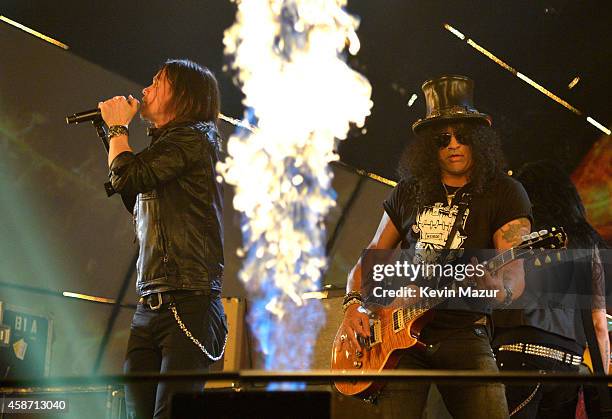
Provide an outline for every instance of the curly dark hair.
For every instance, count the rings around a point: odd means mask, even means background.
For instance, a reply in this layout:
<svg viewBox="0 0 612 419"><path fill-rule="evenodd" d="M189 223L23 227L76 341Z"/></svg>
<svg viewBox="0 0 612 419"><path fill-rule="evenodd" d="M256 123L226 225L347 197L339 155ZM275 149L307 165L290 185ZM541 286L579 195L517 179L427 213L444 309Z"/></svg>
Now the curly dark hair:
<svg viewBox="0 0 612 419"><path fill-rule="evenodd" d="M406 149L401 157L398 170L400 177L415 188L417 204L422 205L433 201L440 195L442 188L441 174L438 159L438 152L439 148L434 138L441 124L433 124L429 127L425 127L419 131L417 136ZM496 181L503 172L503 168L505 164L498 134L490 126L474 121L453 122L454 129L465 138L471 146L473 164L470 176L471 189L473 193L480 193L484 191Z"/></svg>
<svg viewBox="0 0 612 419"><path fill-rule="evenodd" d="M595 245L601 248L608 248L607 244L589 223L586 218L586 212L580 197L568 174L556 163L548 160L527 163L520 168L515 178L522 183L529 196L532 203L535 230L552 226L563 226L569 238L568 247L573 248L591 248Z"/></svg>

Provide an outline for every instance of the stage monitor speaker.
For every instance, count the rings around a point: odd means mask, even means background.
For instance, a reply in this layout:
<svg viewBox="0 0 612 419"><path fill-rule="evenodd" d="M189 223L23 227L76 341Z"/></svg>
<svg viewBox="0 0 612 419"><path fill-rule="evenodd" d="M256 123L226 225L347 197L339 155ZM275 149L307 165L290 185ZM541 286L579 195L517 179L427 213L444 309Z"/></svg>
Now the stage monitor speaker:
<svg viewBox="0 0 612 419"><path fill-rule="evenodd" d="M228 328L228 334L225 352L222 358L211 367L211 372L234 371L251 368L249 360L248 335L247 326L245 322L245 317L246 305L245 300L234 298L222 298L223 305L227 320ZM228 388L236 387L237 383L226 381L212 381L206 383L206 389L217 388Z"/></svg>
<svg viewBox="0 0 612 419"><path fill-rule="evenodd" d="M0 377L6 378L41 377L49 375L53 329L53 321L47 313L42 313L30 308L17 307L5 304L0 300Z"/></svg>
<svg viewBox="0 0 612 419"><path fill-rule="evenodd" d="M28 400L64 400L67 405L67 411L59 413L22 413L16 414L0 412L0 418L10 418L27 419L41 418L82 419L126 419L126 409L123 389L119 386L73 386L46 388L45 389L29 388L13 389L7 388L0 390L0 399L12 398Z"/></svg>
<svg viewBox="0 0 612 419"><path fill-rule="evenodd" d="M332 419L379 419L384 416L379 407L374 404L352 397L346 397L335 391L297 391L293 392L281 391L239 391L225 390L210 390L203 393L177 394L172 400L172 418L189 419L193 418L236 419L299 419L303 418Z"/></svg>
<svg viewBox="0 0 612 419"><path fill-rule="evenodd" d="M227 419L247 418L252 419L331 419L331 394L327 392L315 391L311 392L293 391L213 391L193 394L176 394L172 399L171 418L176 419L206 418Z"/></svg>

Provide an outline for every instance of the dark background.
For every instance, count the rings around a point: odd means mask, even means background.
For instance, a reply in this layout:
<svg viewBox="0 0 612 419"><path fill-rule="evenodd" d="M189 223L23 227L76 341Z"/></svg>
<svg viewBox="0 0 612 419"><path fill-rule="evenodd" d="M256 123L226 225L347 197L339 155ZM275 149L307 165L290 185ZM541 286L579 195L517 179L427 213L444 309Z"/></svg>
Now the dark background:
<svg viewBox="0 0 612 419"><path fill-rule="evenodd" d="M503 138L510 168L514 168L527 160L554 158L570 171L577 167L581 158L602 133L584 120L589 115L606 126L610 125L611 113L609 94L612 88L610 73L612 58L610 1L529 0L511 1L472 0L468 1L350 0L348 9L362 18L358 34L362 44L359 54L351 60L351 66L365 74L373 86L374 110L367 122L367 133L354 132L358 139L344 142L340 149L342 161L394 179L398 156L410 137L411 123L424 115L424 104L420 89L422 82L437 75L455 73L468 75L476 81L475 101L478 109L491 115ZM62 0L52 2L5 0L1 8L2 14L68 44L71 52L142 85L147 85L160 64L168 57L189 57L212 68L220 79L223 97L223 113L237 117L242 114L240 92L231 82L230 75L221 69L229 60L223 56L222 32L234 22L235 5L228 0L180 1L81 2ZM535 80L585 113L584 118L575 115L503 69L445 30L442 23L449 23L518 70ZM419 93L419 98L411 108L406 105L412 93ZM571 90L567 86L576 75L581 81Z"/></svg>

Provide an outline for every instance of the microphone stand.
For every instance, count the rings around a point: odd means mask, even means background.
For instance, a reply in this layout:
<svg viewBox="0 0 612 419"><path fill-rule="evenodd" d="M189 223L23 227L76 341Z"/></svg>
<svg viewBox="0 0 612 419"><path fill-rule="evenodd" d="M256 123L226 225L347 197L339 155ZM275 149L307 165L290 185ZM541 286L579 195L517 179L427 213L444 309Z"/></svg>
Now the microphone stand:
<svg viewBox="0 0 612 419"><path fill-rule="evenodd" d="M92 120L92 124L95 128L98 136L101 140L104 147L108 155L110 149L106 131L103 126L103 121L100 117L96 119ZM116 193L116 192L112 186L111 181L104 183L104 187L108 198ZM127 209L127 203L126 206Z"/></svg>
<svg viewBox="0 0 612 419"><path fill-rule="evenodd" d="M97 134L101 140L105 149L108 155L109 149L109 143L107 138L107 134L103 126L103 121L101 118L97 118L93 120L92 121L92 125L93 124L96 130Z"/></svg>
<svg viewBox="0 0 612 419"><path fill-rule="evenodd" d="M108 155L110 149L106 131L103 125L104 122L102 118L96 118L91 121L96 130L96 132L102 143ZM108 198L116 193L116 192L112 186L111 181L104 183L104 187Z"/></svg>

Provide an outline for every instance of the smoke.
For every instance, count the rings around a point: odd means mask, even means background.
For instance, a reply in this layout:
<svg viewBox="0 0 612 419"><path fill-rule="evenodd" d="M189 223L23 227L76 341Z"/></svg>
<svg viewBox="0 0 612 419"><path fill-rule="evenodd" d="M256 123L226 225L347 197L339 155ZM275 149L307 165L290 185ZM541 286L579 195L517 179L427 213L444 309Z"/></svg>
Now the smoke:
<svg viewBox="0 0 612 419"><path fill-rule="evenodd" d="M372 106L370 84L363 76L348 67L343 56L346 48L353 55L360 49L356 31L359 21L344 10L345 0L238 0L236 23L224 33L225 54L231 55L235 81L244 92L245 118L258 127L253 130L242 130L233 135L228 142L228 158L217 167L227 183L235 186L234 207L242 213L243 248L238 251L245 261L239 275L252 299L249 321L265 359L265 368L273 370L305 370L309 368L317 334L325 319L320 300L302 298L305 293L319 290L322 274L326 267L324 219L335 202L336 195L331 186L332 174L327 163L339 159L333 148L337 139L345 139L351 124L362 127Z"/></svg>

